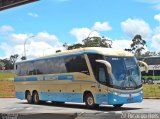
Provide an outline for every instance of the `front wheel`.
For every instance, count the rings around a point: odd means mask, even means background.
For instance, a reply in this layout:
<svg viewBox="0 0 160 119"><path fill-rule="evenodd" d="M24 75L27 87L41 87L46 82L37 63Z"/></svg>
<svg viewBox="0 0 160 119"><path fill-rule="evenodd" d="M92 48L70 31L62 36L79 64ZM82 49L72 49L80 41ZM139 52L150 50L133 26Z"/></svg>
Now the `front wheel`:
<svg viewBox="0 0 160 119"><path fill-rule="evenodd" d="M116 104L112 106L116 107L114 108L118 108L124 105L122 104Z"/></svg>
<svg viewBox="0 0 160 119"><path fill-rule="evenodd" d="M90 108L95 108L99 106L100 105L95 104L94 99L91 93L87 93L89 94L86 94L85 99L84 101L87 107Z"/></svg>

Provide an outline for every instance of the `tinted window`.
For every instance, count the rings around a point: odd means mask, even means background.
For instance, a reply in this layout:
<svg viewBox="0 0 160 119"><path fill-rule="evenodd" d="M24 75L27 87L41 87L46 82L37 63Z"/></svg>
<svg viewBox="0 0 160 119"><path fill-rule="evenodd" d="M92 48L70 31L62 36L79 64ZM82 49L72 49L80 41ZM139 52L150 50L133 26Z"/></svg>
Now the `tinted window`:
<svg viewBox="0 0 160 119"><path fill-rule="evenodd" d="M64 60L67 71L68 72L79 72L87 74L89 74L88 68L86 62L85 57L84 59L84 55L81 55L77 56L73 56L65 57Z"/></svg>
<svg viewBox="0 0 160 119"><path fill-rule="evenodd" d="M18 75L23 76L28 75L32 75L49 74L59 73L74 72L79 72L87 74L89 74L88 68L85 60L84 55L81 55L77 56L70 56L58 58L53 58L41 60L32 62L17 64L17 69L16 71Z"/></svg>
<svg viewBox="0 0 160 119"><path fill-rule="evenodd" d="M106 77L105 73L106 75L105 70L105 69L101 67L99 69L99 82L106 84L107 82Z"/></svg>
<svg viewBox="0 0 160 119"><path fill-rule="evenodd" d="M53 59L41 60L34 63L36 71L37 71L37 74L47 74L62 73L66 73L66 67L65 69L64 59L62 58L55 58Z"/></svg>

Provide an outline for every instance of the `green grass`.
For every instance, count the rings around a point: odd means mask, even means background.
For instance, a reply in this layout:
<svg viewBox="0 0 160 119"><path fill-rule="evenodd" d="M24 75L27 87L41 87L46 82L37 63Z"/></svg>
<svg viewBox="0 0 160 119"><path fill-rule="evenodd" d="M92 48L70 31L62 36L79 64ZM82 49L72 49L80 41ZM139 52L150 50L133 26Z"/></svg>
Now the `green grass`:
<svg viewBox="0 0 160 119"><path fill-rule="evenodd" d="M0 72L0 97L14 97L15 95L14 83L13 80L9 80L10 78L14 78L15 75L11 73L4 72Z"/></svg>
<svg viewBox="0 0 160 119"><path fill-rule="evenodd" d="M11 73L4 72L0 72L0 80L7 80L11 78L14 78L15 75Z"/></svg>
<svg viewBox="0 0 160 119"><path fill-rule="evenodd" d="M152 97L156 97L160 98L160 85L156 84L150 85L145 84L147 85L143 85L144 95L145 98Z"/></svg>

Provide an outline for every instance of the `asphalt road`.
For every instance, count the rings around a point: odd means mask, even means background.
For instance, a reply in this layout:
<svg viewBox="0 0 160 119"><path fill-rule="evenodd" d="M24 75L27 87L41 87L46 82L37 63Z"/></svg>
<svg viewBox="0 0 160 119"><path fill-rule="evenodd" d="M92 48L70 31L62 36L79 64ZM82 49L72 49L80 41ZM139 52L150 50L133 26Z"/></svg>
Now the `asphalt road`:
<svg viewBox="0 0 160 119"><path fill-rule="evenodd" d="M107 105L101 105L99 108L95 109L86 109L85 105L83 104L70 103L62 104L54 104L50 102L40 105L33 105L29 104L24 100L20 100L13 98L7 99L9 98L0 98L0 119L49 119L91 119L103 119L110 118L114 119L123 118L133 118L138 117L137 114L143 114L143 115L141 115L146 117L145 119L153 118L154 117L156 119L160 119L160 99L144 99L142 103L139 103L127 104L122 107L117 109L111 106ZM144 115L149 113L150 115ZM152 114L154 114L156 115L151 115Z"/></svg>

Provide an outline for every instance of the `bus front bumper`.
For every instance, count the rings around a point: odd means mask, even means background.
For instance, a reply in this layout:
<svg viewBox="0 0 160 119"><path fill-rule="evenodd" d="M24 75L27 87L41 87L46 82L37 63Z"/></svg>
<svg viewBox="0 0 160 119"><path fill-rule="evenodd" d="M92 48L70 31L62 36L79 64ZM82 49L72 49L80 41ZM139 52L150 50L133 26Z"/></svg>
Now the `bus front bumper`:
<svg viewBox="0 0 160 119"><path fill-rule="evenodd" d="M143 98L143 93L135 93L131 94L133 93L124 94L110 93L108 93L108 104L110 105L121 104L134 103L138 102L142 102Z"/></svg>

